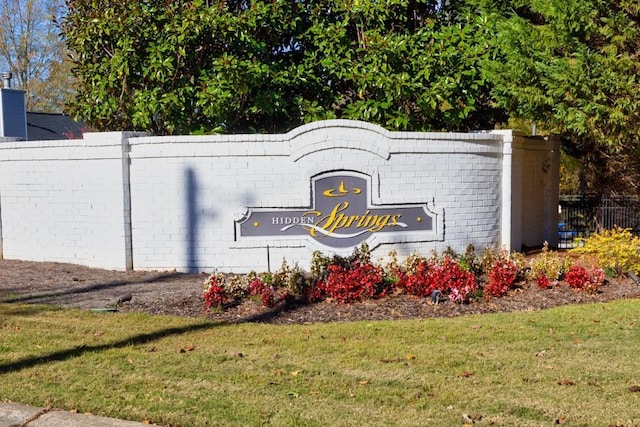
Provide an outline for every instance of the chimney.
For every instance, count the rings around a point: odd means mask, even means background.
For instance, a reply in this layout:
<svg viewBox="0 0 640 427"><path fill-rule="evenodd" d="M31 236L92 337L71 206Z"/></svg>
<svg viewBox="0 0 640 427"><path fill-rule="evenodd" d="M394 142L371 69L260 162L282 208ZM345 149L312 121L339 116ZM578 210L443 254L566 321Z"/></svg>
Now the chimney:
<svg viewBox="0 0 640 427"><path fill-rule="evenodd" d="M27 140L27 128L26 109L25 92L21 90L11 89L11 85L12 73L5 71L2 75L4 87L0 91L0 138L4 137L19 138L23 140Z"/></svg>
<svg viewBox="0 0 640 427"><path fill-rule="evenodd" d="M11 87L12 72L4 72L3 74L2 72L3 84L3 88L10 89Z"/></svg>

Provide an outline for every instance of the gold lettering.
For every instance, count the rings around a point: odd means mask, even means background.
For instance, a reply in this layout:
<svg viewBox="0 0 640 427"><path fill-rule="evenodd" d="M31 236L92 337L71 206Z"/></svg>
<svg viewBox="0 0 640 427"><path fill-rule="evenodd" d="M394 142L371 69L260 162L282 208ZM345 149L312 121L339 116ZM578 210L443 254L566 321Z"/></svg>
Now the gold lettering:
<svg viewBox="0 0 640 427"><path fill-rule="evenodd" d="M398 214L371 215L371 210L367 210L361 215L346 215L345 211L349 209L350 203L345 201L335 205L329 214L323 216L322 212L316 210L305 212L302 216L300 223L303 229L309 232L311 236L316 237L318 233L317 228L325 230L327 235L331 235L342 229L348 229L354 227L358 229L364 229L371 233L380 231L385 228L397 225L402 215ZM316 227L306 227L305 224L312 225Z"/></svg>
<svg viewBox="0 0 640 427"><path fill-rule="evenodd" d="M349 219L346 225L346 228L350 228L352 226L353 222L359 219L361 217L357 215L353 215L348 217Z"/></svg>
<svg viewBox="0 0 640 427"><path fill-rule="evenodd" d="M328 217L322 218L320 222L326 218L327 220L325 225L321 227L325 230L329 230L329 234L333 233L336 228L340 228L337 222L343 219L344 215L343 214L337 215L339 213L349 208L349 202L343 202L336 205Z"/></svg>
<svg viewBox="0 0 640 427"><path fill-rule="evenodd" d="M329 232L330 234L334 232L337 229L345 228L347 223L349 219L350 218L341 213L338 216L331 227L330 228Z"/></svg>
<svg viewBox="0 0 640 427"><path fill-rule="evenodd" d="M361 216L360 216L356 227L359 228L365 227L368 226L363 223L363 221L367 219L369 214L370 214L370 210L368 210Z"/></svg>
<svg viewBox="0 0 640 427"><path fill-rule="evenodd" d="M363 223L362 220L358 223L358 227L361 228L365 228L369 229L374 224L378 217L377 215L369 215L369 211L367 211L365 215L362 219L364 219Z"/></svg>
<svg viewBox="0 0 640 427"><path fill-rule="evenodd" d="M310 221L306 222L306 224L313 224L314 220L313 216L319 217L323 214L322 213L318 211L308 211L303 214L303 218L305 218ZM309 231L310 235L315 237L316 233L314 229L312 228L304 227L303 225L303 229L307 231ZM309 219L305 217L310 216Z"/></svg>
<svg viewBox="0 0 640 427"><path fill-rule="evenodd" d="M383 228L387 225L391 217L391 215L383 215L376 218L375 223L370 229L369 227L369 231L374 232L380 231Z"/></svg>

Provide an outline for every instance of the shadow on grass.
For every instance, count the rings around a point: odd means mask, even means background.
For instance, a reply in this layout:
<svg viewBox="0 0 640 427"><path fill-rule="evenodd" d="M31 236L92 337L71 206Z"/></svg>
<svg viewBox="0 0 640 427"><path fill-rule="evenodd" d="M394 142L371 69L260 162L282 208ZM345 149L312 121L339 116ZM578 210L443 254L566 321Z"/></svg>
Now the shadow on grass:
<svg viewBox="0 0 640 427"><path fill-rule="evenodd" d="M112 343L97 345L85 345L40 356L27 358L6 364L0 364L0 375L34 367L41 364L45 364L51 362L62 361L80 356L86 353L103 351L116 348L120 348L132 345L141 345L170 336L177 335L224 326L231 324L248 323L261 323L266 322L279 314L285 310L296 310L301 305L295 304L285 304L283 303L265 312L243 318L233 322L221 322L205 321L195 324L182 327L176 327L164 329L150 333L134 336ZM47 306L20 306L19 310L24 310L28 311L33 308L34 312L40 310L37 308L47 308ZM63 308L52 308L55 309L64 310Z"/></svg>
<svg viewBox="0 0 640 427"><path fill-rule="evenodd" d="M59 351L45 355L35 357L31 357L5 364L0 365L0 375L34 367L38 365L51 362L62 361L72 358L78 357L86 353L97 352L134 345L139 345L148 343L172 335L176 335L208 329L223 325L210 322L180 327L176 327L164 329L154 332L130 337L117 342L92 346L87 345Z"/></svg>

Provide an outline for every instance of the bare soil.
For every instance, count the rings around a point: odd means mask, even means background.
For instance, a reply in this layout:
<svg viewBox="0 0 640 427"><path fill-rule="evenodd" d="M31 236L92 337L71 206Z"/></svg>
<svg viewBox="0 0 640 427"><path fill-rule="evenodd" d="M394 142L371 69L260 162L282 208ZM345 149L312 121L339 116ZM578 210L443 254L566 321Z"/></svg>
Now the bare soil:
<svg viewBox="0 0 640 427"><path fill-rule="evenodd" d="M9 260L0 260L0 303L50 304L83 309L107 309L122 312L143 312L156 315L171 315L197 317L204 317L203 285L208 274L186 274L169 271L163 272L102 270L71 264ZM432 304L430 300L404 295L365 301L348 305L329 302L281 305L271 309L263 308L259 301L249 300L221 311L215 311L205 316L212 320L229 323L246 322L261 322L284 324L365 320L401 319L456 316L470 314L543 309L561 305L602 302L619 299L638 298L640 294L640 286L627 277L607 280L596 295L575 291L562 283L551 289L544 290L531 283L525 284L501 298L485 298L466 304L456 304L448 303ZM116 301L130 295L130 300L116 306Z"/></svg>

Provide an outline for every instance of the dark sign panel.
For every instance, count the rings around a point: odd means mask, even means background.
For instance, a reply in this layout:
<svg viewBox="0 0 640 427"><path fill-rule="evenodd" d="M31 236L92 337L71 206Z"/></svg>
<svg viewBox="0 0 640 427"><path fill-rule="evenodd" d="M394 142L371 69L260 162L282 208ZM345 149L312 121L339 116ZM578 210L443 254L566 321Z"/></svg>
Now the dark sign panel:
<svg viewBox="0 0 640 427"><path fill-rule="evenodd" d="M344 173L321 176L313 181L312 207L306 209L284 210L250 209L239 222L240 237L295 236L306 236L327 247L339 249L355 247L377 234L392 233L403 233L421 231L434 231L433 218L424 205L406 206L371 206L369 195L368 179Z"/></svg>

